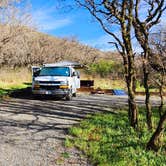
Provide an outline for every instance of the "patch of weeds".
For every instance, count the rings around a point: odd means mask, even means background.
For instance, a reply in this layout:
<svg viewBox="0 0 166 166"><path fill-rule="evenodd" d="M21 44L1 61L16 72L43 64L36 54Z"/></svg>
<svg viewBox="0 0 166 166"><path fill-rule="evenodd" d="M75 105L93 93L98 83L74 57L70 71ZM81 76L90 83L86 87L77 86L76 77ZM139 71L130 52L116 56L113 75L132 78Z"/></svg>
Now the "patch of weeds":
<svg viewBox="0 0 166 166"><path fill-rule="evenodd" d="M135 131L132 127L129 126L127 114L123 111L118 114L98 114L94 116L91 116L84 120L78 125L71 128L68 132L75 138L71 140L67 140L67 144L70 146L74 146L78 148L84 152L89 158L92 164L100 166L127 166L125 165L132 166L136 165L143 166L164 166L166 162L165 150L163 148L157 153L150 151L146 151L146 144L150 137L152 133L148 132L145 122L145 111L142 107L140 110L140 123L139 130ZM158 113L153 110L154 118L154 125L158 120ZM166 138L164 137L162 142L166 142Z"/></svg>
<svg viewBox="0 0 166 166"><path fill-rule="evenodd" d="M0 96L2 96L8 94L8 90L4 89L0 89Z"/></svg>
<svg viewBox="0 0 166 166"><path fill-rule="evenodd" d="M70 154L67 152L63 152L62 154L61 152L61 156L66 159L70 158Z"/></svg>
<svg viewBox="0 0 166 166"><path fill-rule="evenodd" d="M65 146L65 147L69 148L73 147L73 144L72 139L71 139L67 137L65 140L65 144L64 142Z"/></svg>
<svg viewBox="0 0 166 166"><path fill-rule="evenodd" d="M57 159L56 160L56 164L58 164L59 165L64 163L64 159L62 157Z"/></svg>
<svg viewBox="0 0 166 166"><path fill-rule="evenodd" d="M24 89L28 87L28 85L19 84L21 85L10 86L4 87L6 88L1 88L1 85L0 88L0 97L6 96L11 94L13 92Z"/></svg>

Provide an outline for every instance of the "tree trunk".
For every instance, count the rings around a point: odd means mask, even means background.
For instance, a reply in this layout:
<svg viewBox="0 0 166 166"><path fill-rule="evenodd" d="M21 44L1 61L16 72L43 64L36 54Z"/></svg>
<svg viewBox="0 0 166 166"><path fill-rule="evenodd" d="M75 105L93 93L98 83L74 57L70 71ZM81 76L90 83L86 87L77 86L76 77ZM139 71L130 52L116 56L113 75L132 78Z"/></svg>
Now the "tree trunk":
<svg viewBox="0 0 166 166"><path fill-rule="evenodd" d="M152 130L152 114L151 110L150 97L149 85L148 83L149 77L149 73L147 67L147 65L144 61L143 63L143 67L144 81L145 95L146 95L145 98L146 112L146 117L147 125L149 130Z"/></svg>
<svg viewBox="0 0 166 166"><path fill-rule="evenodd" d="M128 101L129 109L128 107L129 111L128 109L128 115L130 123L130 125L134 128L138 127L138 112L136 104L135 96L135 92L133 90L133 83L134 79L131 78L134 76L130 75L129 76L126 81L127 82L128 94Z"/></svg>
<svg viewBox="0 0 166 166"><path fill-rule="evenodd" d="M133 92L136 93L136 89L137 85L135 84L137 84L136 73L133 79L134 83L133 81Z"/></svg>
<svg viewBox="0 0 166 166"><path fill-rule="evenodd" d="M150 150L158 151L159 147L160 149L159 144L160 140L163 132L164 132L165 127L164 125L166 121L166 110L163 115L161 117L157 128L156 131L155 131L147 144L147 149Z"/></svg>
<svg viewBox="0 0 166 166"><path fill-rule="evenodd" d="M133 128L139 127L138 126L138 112L136 104L135 95L135 90L134 86L135 80L135 66L134 55L132 46L131 29L133 19L132 18L132 13L133 3L129 3L128 5L127 1L122 1L122 16L120 21L121 27L122 37L125 48L124 51L127 63L126 71L125 72L126 76L126 80L128 91L128 102L129 108L128 113L130 124ZM128 18L127 20L125 16L127 12L128 14Z"/></svg>
<svg viewBox="0 0 166 166"><path fill-rule="evenodd" d="M137 39L141 46L144 52L142 59L143 59L143 67L144 81L144 85L146 97L145 99L146 111L146 118L148 129L151 130L152 128L152 116L150 100L150 96L148 80L149 80L148 64L149 59L147 58L151 55L151 51L149 47L148 39L149 33L146 27L144 27L144 25L136 20L133 20L133 25L135 30L135 34ZM140 25L143 28L141 29L140 30Z"/></svg>
<svg viewBox="0 0 166 166"><path fill-rule="evenodd" d="M163 112L164 100L164 96L163 98L164 94L163 88L164 80L164 76L162 76L162 79L161 84L159 88L160 102L159 111L160 119L161 117Z"/></svg>

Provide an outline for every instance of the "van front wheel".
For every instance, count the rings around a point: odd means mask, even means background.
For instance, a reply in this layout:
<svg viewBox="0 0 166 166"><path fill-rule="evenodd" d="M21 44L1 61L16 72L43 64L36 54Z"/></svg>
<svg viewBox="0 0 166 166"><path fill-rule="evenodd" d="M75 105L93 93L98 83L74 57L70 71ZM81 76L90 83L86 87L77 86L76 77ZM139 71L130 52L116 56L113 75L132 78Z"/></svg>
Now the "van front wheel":
<svg viewBox="0 0 166 166"><path fill-rule="evenodd" d="M77 96L76 93L72 93L74 94L71 96L76 97Z"/></svg>
<svg viewBox="0 0 166 166"><path fill-rule="evenodd" d="M69 101L72 100L72 93L70 89L70 92L67 94L65 99Z"/></svg>

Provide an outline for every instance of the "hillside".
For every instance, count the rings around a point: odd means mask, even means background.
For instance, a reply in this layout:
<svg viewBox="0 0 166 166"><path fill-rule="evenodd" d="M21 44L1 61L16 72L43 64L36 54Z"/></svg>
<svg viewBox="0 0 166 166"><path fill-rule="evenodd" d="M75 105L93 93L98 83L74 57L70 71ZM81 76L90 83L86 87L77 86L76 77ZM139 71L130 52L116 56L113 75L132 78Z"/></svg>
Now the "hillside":
<svg viewBox="0 0 166 166"><path fill-rule="evenodd" d="M1 34L0 39L0 66L10 66L14 67L19 66L25 66L41 64L46 63L52 63L57 61L66 59L69 60L76 61L80 62L84 64L88 64L99 60L100 59L108 59L119 60L119 55L116 53L107 52L103 52L97 49L79 43L76 39L72 38L59 38L47 35L48 34L41 33L26 27L10 27L0 25L0 30Z"/></svg>

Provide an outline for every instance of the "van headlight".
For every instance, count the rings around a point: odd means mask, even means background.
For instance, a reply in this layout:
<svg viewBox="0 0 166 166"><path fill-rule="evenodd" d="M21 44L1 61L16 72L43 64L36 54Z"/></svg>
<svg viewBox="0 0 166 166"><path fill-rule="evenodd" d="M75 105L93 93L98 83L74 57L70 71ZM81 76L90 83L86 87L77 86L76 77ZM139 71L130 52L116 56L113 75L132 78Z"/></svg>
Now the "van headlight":
<svg viewBox="0 0 166 166"><path fill-rule="evenodd" d="M39 89L40 87L39 81L34 81L34 89Z"/></svg>
<svg viewBox="0 0 166 166"><path fill-rule="evenodd" d="M68 89L69 88L68 81L61 81L60 86L61 89Z"/></svg>
<svg viewBox="0 0 166 166"><path fill-rule="evenodd" d="M61 80L60 85L68 85L68 81L62 81Z"/></svg>

